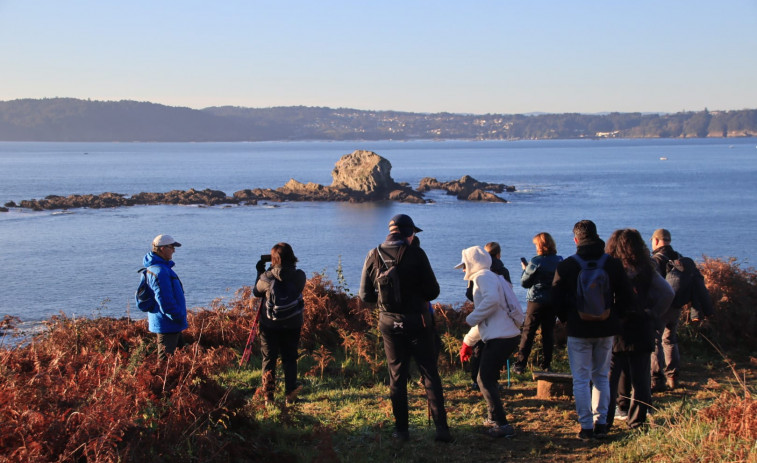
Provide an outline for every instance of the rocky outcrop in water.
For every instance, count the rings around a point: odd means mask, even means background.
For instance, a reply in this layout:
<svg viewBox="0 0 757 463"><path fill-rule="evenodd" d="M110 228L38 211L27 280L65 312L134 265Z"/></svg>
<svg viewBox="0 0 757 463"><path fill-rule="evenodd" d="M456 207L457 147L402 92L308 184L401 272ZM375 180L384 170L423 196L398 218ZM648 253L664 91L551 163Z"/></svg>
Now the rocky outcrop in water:
<svg viewBox="0 0 757 463"><path fill-rule="evenodd" d="M45 210L81 208L85 207L94 209L141 205L173 204L178 205L215 205L235 203L234 198L230 198L222 191L208 189L202 190L191 189L186 191L180 190L173 190L166 193L139 193L129 197L122 194L108 192L97 195L71 195L66 197L54 195L48 196L40 200L23 200L18 207L40 211Z"/></svg>
<svg viewBox="0 0 757 463"><path fill-rule="evenodd" d="M502 184L492 184L478 181L467 175L456 181L440 182L432 178L422 178L419 188L415 190L405 183L396 183L391 176L391 165L388 160L371 151L358 150L344 156L336 163L332 173L332 184L328 186L314 183L302 183L292 178L283 186L276 189L243 189L228 196L222 191L207 189L174 190L166 193L140 193L130 196L108 192L97 195L71 195L66 197L51 195L39 200L23 200L18 206L13 202L6 203L0 212L7 212L9 207L18 207L35 210L69 209L78 208L109 208L126 206L167 204L174 205L204 205L211 206L232 204L254 205L261 201L279 202L297 201L361 202L386 200L413 203L431 202L422 195L431 189L443 189L463 200L502 202L507 202L494 194L515 189Z"/></svg>
<svg viewBox="0 0 757 463"><path fill-rule="evenodd" d="M511 192L515 191L515 187L503 184L493 183L481 182L468 175L466 175L457 180L445 182L439 182L436 178L427 177L423 178L420 183L418 189L419 192L426 192L435 189L445 190L450 195L455 195L458 199L465 200L475 201L508 202L493 193Z"/></svg>
<svg viewBox="0 0 757 463"><path fill-rule="evenodd" d="M387 200L418 203L428 202L421 193L404 184L396 183L391 176L391 165L388 160L371 151L357 150L340 158L332 171L332 184L328 186L314 183L301 183L291 178L283 187L275 189L246 189L235 192L233 197L242 202L247 202L251 200L284 201L338 201L361 202Z"/></svg>

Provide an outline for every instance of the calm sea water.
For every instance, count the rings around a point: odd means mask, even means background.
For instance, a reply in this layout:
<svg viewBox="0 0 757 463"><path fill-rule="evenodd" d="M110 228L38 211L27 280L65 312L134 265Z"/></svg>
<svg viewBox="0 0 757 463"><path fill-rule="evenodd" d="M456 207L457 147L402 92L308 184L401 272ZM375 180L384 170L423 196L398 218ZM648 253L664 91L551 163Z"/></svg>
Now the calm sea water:
<svg viewBox="0 0 757 463"><path fill-rule="evenodd" d="M714 257L736 256L747 267L757 260L757 181L757 148L753 139L727 140L638 140L479 142L337 142L169 144L79 143L0 143L0 204L51 195L154 192L193 188L222 190L229 194L244 188L279 187L290 179L329 184L335 161L356 149L370 149L390 160L394 179L416 185L423 176L449 181L467 174L480 180L516 185L517 192L503 195L511 202L504 204L464 202L437 192L429 194L437 202L424 205L397 204L290 203L227 207L147 206L113 209L33 212L18 210L0 214L0 253L3 289L0 293L0 315L11 314L28 321L40 320L61 312L77 316L137 316L132 301L142 259L155 235L168 232L185 245L175 253L176 270L184 282L189 306L206 306L215 298L229 298L237 288L254 283L256 259L279 240L291 243L306 273L323 272L335 282L340 262L348 290L356 294L365 253L384 239L389 218L398 213L408 213L424 231L419 236L443 289L438 301L459 305L465 299L462 273L453 269L464 247L498 240L503 247L503 261L517 279L520 273L519 256L533 256L532 235L547 230L556 238L560 255L573 254L572 225L584 217L595 221L604 239L616 228L637 227L647 239L659 226L672 230L674 248L701 261L703 254ZM517 293L523 301L526 293L516 285Z"/></svg>

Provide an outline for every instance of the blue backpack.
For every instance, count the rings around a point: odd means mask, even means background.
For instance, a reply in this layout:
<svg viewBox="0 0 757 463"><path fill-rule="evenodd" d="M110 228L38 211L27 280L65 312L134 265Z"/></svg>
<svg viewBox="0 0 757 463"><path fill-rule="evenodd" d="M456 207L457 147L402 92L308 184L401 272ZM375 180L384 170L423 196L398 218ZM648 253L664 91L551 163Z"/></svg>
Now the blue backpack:
<svg viewBox="0 0 757 463"><path fill-rule="evenodd" d="M586 261L576 255L571 256L577 261L581 267L577 278L576 305L579 317L585 321L603 321L608 319L610 315L612 303L612 296L609 276L604 267L609 254L603 254L599 259Z"/></svg>
<svg viewBox="0 0 757 463"><path fill-rule="evenodd" d="M157 302L155 298L155 295L147 280L148 273L154 277L157 277L155 273L151 272L148 268L142 268L137 271L141 274L139 284L135 294L136 304L139 309L143 312L152 312L157 306Z"/></svg>

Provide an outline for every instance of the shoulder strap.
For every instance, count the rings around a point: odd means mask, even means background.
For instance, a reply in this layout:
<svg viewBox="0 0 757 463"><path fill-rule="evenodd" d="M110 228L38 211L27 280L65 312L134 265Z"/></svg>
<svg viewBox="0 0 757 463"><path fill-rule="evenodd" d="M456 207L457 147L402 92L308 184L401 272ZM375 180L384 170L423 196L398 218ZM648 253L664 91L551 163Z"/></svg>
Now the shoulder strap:
<svg viewBox="0 0 757 463"><path fill-rule="evenodd" d="M377 246L375 249L377 257L377 265L379 259L383 263L384 267L388 268L389 266L383 256L380 246ZM395 261L394 265L398 265L407 247L408 246L404 244L400 246L396 259L392 259Z"/></svg>

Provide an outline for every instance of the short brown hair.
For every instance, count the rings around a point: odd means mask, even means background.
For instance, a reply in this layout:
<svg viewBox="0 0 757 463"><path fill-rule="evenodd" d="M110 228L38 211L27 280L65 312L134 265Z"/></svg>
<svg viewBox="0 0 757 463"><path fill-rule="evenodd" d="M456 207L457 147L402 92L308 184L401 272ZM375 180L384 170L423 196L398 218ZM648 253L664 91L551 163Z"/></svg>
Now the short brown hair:
<svg viewBox="0 0 757 463"><path fill-rule="evenodd" d="M557 253L556 244L554 240L549 233L541 232L533 237L533 242L536 246L538 255L552 255Z"/></svg>
<svg viewBox="0 0 757 463"><path fill-rule="evenodd" d="M292 248L289 244L284 242L280 242L273 246L271 250L271 262L272 266L294 265L298 260L294 254Z"/></svg>
<svg viewBox="0 0 757 463"><path fill-rule="evenodd" d="M577 222L574 226L573 231L575 238L579 241L594 239L598 239L597 229L595 223L590 220L584 220Z"/></svg>
<svg viewBox="0 0 757 463"><path fill-rule="evenodd" d="M499 243L497 242L490 242L485 245L484 249L493 257L495 257L501 253L501 248Z"/></svg>

